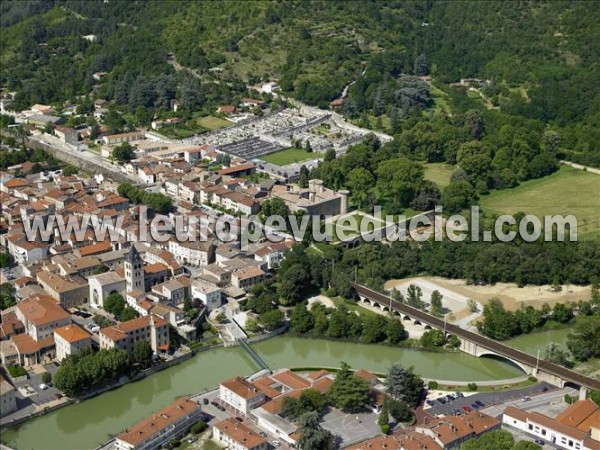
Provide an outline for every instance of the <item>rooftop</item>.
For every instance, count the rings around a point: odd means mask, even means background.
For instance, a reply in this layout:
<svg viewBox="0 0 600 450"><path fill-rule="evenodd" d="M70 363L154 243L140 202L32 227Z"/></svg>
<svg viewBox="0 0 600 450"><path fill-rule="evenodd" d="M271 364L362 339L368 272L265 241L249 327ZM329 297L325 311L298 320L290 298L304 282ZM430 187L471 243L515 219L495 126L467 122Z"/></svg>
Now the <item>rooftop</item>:
<svg viewBox="0 0 600 450"><path fill-rule="evenodd" d="M63 320L70 318L70 314L57 304L55 299L46 295L37 295L39 296L30 297L24 300L17 306L18 310L22 313L26 320L33 323L37 326L40 326Z"/></svg>
<svg viewBox="0 0 600 450"><path fill-rule="evenodd" d="M243 424L238 422L233 418L229 418L225 420L217 423L213 426L218 429L223 433L229 436L233 440L247 448L253 448L267 442L266 439L259 435Z"/></svg>
<svg viewBox="0 0 600 450"><path fill-rule="evenodd" d="M79 342L91 338L90 334L77 324L71 324L66 326L55 329L54 333L61 337L64 340L71 343Z"/></svg>
<svg viewBox="0 0 600 450"><path fill-rule="evenodd" d="M174 402L143 420L137 423L132 427L119 434L116 438L135 446L136 446L146 441L155 435L161 432L184 417L190 415L200 408L196 403L186 398L182 398Z"/></svg>

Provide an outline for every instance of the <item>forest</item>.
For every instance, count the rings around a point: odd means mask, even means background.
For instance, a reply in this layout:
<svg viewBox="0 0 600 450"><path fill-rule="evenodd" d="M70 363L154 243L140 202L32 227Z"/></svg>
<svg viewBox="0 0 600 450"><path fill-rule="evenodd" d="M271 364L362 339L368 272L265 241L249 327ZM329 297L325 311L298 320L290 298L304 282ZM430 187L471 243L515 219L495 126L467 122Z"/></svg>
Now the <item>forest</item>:
<svg viewBox="0 0 600 450"><path fill-rule="evenodd" d="M2 31L0 39L1 86L17 93L15 107L24 108L32 104L73 102L88 94L113 101L134 113L140 108L159 114L174 97L180 99L189 110L199 110L220 102L227 103L243 93L246 84L277 78L284 92L307 103L325 107L352 81L343 109L345 114L398 133L401 122L425 109L432 116L431 90L414 76L432 75L434 88L445 93L453 117L475 108L502 118L503 122L527 123L534 128L559 133L564 156L581 163L600 166L599 137L600 107L600 48L592 43L600 41L600 8L597 3L580 1L504 2L495 1L470 3L434 1L376 1L320 1L194 2L190 1L8 0L0 5ZM484 80L480 91L486 101L473 99L469 89L451 88L449 84L471 76ZM173 68L168 57L202 75L200 79ZM106 72L99 84L92 76L96 72ZM224 70L218 76L209 70L215 66ZM432 126L427 119L422 127Z"/></svg>

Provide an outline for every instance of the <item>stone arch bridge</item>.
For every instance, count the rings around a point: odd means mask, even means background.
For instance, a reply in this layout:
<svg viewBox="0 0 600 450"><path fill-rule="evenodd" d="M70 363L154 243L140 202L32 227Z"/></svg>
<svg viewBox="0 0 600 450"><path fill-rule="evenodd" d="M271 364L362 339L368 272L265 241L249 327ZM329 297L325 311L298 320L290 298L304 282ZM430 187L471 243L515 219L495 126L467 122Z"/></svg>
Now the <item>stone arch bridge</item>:
<svg viewBox="0 0 600 450"><path fill-rule="evenodd" d="M351 283L361 300L385 311L390 311L406 320L410 320L427 328L433 328L444 330L447 335L454 335L461 341L460 350L478 357L492 356L504 359L518 366L526 373L535 377L539 380L562 388L568 383L576 385L585 389L600 390L600 381L590 378L559 365L538 358L510 347L502 343L474 332L463 329L456 325L447 323L442 319L393 299L389 296L360 284Z"/></svg>

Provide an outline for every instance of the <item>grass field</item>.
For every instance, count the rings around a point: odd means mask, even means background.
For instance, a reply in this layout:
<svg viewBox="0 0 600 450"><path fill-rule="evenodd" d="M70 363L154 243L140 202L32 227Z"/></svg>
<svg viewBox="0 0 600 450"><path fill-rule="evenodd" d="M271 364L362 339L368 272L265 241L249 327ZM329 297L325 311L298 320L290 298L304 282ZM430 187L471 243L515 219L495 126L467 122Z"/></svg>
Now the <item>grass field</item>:
<svg viewBox="0 0 600 450"><path fill-rule="evenodd" d="M559 214L563 215L572 214L577 218L578 230L578 235L585 239L600 239L600 175L568 167L562 166L559 171L551 175L540 179L526 181L516 188L496 191L487 196L483 196L480 201L482 209L499 214L506 213L511 214L522 212L539 216Z"/></svg>
<svg viewBox="0 0 600 450"><path fill-rule="evenodd" d="M300 162L312 159L315 159L320 157L318 153L313 153L307 152L302 149L293 148L289 148L284 150L264 156L259 158L266 162L281 166L285 166L291 164Z"/></svg>
<svg viewBox="0 0 600 450"><path fill-rule="evenodd" d="M226 127L232 125L232 123L228 121L221 118L211 116L207 116L198 119L197 121L198 125L210 130L215 130Z"/></svg>
<svg viewBox="0 0 600 450"><path fill-rule="evenodd" d="M444 163L428 163L424 164L425 170L425 179L429 180L437 184L441 190L450 184L450 176L454 170L454 166Z"/></svg>
<svg viewBox="0 0 600 450"><path fill-rule="evenodd" d="M435 114L442 114L451 115L451 112L449 104L449 96L444 92L438 88L430 84L430 92L432 99L434 103L433 109Z"/></svg>

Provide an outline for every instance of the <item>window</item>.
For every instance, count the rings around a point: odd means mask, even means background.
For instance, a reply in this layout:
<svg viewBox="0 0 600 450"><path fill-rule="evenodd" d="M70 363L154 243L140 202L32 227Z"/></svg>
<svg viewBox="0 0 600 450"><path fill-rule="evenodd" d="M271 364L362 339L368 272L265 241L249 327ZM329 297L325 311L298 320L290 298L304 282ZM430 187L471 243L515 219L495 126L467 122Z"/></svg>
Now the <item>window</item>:
<svg viewBox="0 0 600 450"><path fill-rule="evenodd" d="M546 433L546 429L542 429L541 433L542 431L542 435L544 435L545 437Z"/></svg>
<svg viewBox="0 0 600 450"><path fill-rule="evenodd" d="M531 424L529 424L528 427L529 430L533 430L533 425Z"/></svg>

